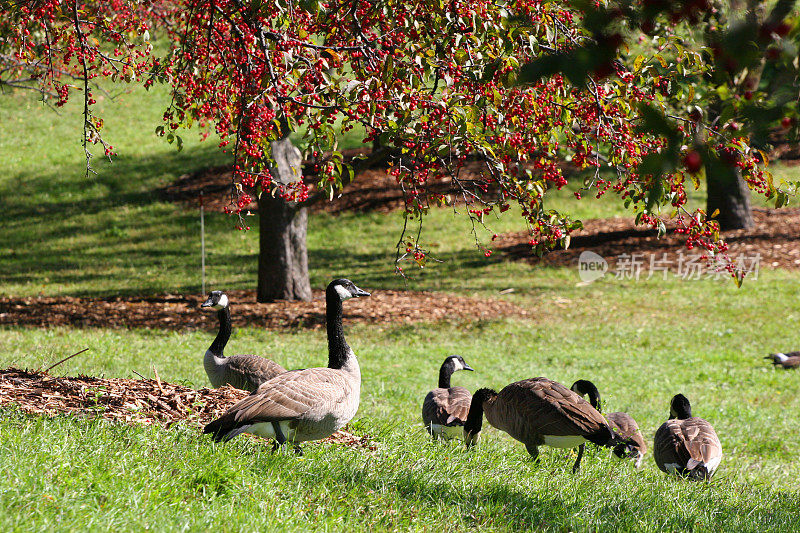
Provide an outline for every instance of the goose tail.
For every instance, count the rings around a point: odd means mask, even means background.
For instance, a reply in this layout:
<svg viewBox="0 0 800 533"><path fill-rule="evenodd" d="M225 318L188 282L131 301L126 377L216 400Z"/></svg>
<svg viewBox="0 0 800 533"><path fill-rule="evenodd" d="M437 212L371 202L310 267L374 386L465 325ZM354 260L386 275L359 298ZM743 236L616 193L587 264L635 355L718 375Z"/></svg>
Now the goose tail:
<svg viewBox="0 0 800 533"><path fill-rule="evenodd" d="M236 427L233 417L234 416L224 415L218 419L211 422L204 427L203 432L205 434L211 434L214 441L217 442L226 442L245 431L246 427Z"/></svg>

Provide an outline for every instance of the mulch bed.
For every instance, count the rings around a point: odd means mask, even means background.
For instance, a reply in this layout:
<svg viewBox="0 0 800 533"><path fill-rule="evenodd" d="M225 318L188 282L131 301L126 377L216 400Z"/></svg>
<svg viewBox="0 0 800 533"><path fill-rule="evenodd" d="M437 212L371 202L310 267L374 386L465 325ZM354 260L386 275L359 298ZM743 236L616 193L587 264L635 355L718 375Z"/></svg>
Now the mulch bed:
<svg viewBox="0 0 800 533"><path fill-rule="evenodd" d="M685 238L670 233L659 239L655 231L634 226L632 219L626 218L584 220L585 228L574 234L571 240L569 249L553 251L540 258L531 253L531 247L527 244L529 237L525 232L509 233L498 236L493 244L495 249L503 252L510 258L543 265L577 267L581 252L591 251L606 259L611 270L617 267L621 260L626 262L624 267L629 268L632 254L641 254L642 266L645 271L650 267L650 259L663 265L668 264L673 272L682 264L686 266L688 260L702 255L702 250L688 250L685 245ZM800 269L800 209L754 209L755 228L747 230L737 230L721 232L729 247L728 255L735 260L741 256L745 266L752 265L753 258L760 257L758 264L760 268Z"/></svg>
<svg viewBox="0 0 800 533"><path fill-rule="evenodd" d="M217 327L216 313L199 309L205 296L162 295L150 297L125 297L87 298L63 296L55 297L0 297L0 325L43 327L64 326L82 327L153 328L178 330L199 328L212 330ZM502 300L468 298L443 293L382 290L374 291L369 298L349 300L346 305L345 321L349 323L393 324L426 321L469 319L486 319L509 316L527 316L527 311ZM325 303L323 291L315 291L313 300L309 302L280 301L269 303L256 303L254 291L227 291L231 301L232 319L235 327L247 325L272 329L299 328L322 328L325 323Z"/></svg>
<svg viewBox="0 0 800 533"><path fill-rule="evenodd" d="M178 422L184 422L201 427L218 417L236 402L247 396L247 392L227 386L217 389L202 388L195 389L158 380L146 379L107 379L88 376L66 377L53 376L43 372L10 368L0 371L0 406L16 406L27 414L46 416L69 414L85 417L98 417L117 422L146 425L162 424L168 427ZM324 441L375 450L375 445L368 436L360 437L344 431L339 431Z"/></svg>

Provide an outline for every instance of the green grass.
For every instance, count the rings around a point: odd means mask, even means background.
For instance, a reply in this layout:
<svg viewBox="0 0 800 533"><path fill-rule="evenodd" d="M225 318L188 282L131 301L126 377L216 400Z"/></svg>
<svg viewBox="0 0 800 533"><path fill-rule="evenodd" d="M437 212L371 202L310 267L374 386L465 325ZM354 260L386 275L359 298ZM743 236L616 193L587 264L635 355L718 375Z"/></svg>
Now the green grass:
<svg viewBox="0 0 800 533"><path fill-rule="evenodd" d="M800 429L797 373L773 370L761 357L769 351L800 348L800 288L796 272L766 271L737 290L732 282L666 280L623 281L607 278L582 287L573 269L541 269L482 256L473 246L467 221L448 210L435 210L425 222L425 243L442 262L414 272L408 287L505 298L530 311L528 319L347 326L348 337L363 367L362 402L351 430L372 436L379 446L375 453L332 445L307 445L305 457L269 453L267 444L243 437L217 447L192 427L131 427L75 417L48 419L25 416L12 407L0 411L0 530L150 529L165 530L515 530L587 531L736 530L798 531ZM198 215L159 200L156 191L182 174L227 161L211 143L201 144L188 134L181 154L151 134L164 108L166 92L159 88L146 98L137 91L105 106L108 129L120 154L113 164L95 162L99 175L85 178L73 107L57 117L19 94L0 98L0 157L5 171L0 178L0 295L25 296L39 294L104 295L199 291ZM608 410L627 410L638 420L648 441L666 416L670 396L681 391L692 400L696 414L714 423L726 453L717 476L711 484L692 484L662 476L648 455L641 473L610 459L605 451L589 451L580 474L572 477L570 452L544 449L540 465L530 463L522 445L491 429L477 451L427 442L419 419L420 401L433 385L443 357L460 352L478 372L457 374L454 381L473 390L540 375L566 383L586 377L598 384ZM163 379L198 386L207 385L200 359L212 332L133 330L111 323L106 329L0 327L0 366L42 368L87 346L90 350L56 368L55 373L135 377L135 371L149 376L154 365ZM393 247L402 222L399 214L312 215L308 231L312 284L321 288L329 279L345 274L369 291L405 286L393 273ZM216 288L253 288L257 232L235 233L232 220L213 214L208 216L209 284ZM325 359L325 332L301 330L269 331L247 328L235 331L228 351L264 353L293 368L320 365ZM568 189L554 196L553 204L587 218L624 214L612 200L575 202ZM522 229L517 217L489 221L495 232Z"/></svg>

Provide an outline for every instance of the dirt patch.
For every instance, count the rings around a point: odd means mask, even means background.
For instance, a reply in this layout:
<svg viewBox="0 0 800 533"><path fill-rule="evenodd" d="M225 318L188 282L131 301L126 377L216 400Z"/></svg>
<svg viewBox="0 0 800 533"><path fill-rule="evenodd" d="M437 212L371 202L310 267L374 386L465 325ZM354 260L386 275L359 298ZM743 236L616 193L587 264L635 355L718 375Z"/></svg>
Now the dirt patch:
<svg viewBox="0 0 800 533"><path fill-rule="evenodd" d="M659 239L655 231L634 226L632 218L586 219L584 229L574 234L568 250L553 251L540 258L533 255L527 242L529 238L525 232L503 234L496 239L494 245L496 249L505 253L509 258L542 265L576 267L582 251L592 251L608 261L610 269L619 272L626 269L630 275L638 265L645 275L652 273L657 274L667 271L681 275L714 275L712 271L701 272L700 249L688 250L685 245L685 239L678 235L669 234ZM734 259L740 259L745 267L800 269L800 209L754 209L755 228L722 232L722 236L729 246L729 256Z"/></svg>
<svg viewBox="0 0 800 533"><path fill-rule="evenodd" d="M25 413L43 416L55 416L61 414L70 414L85 417L99 417L117 422L146 425L165 424L167 428L178 421L201 427L218 417L236 402L247 396L247 392L226 386L219 389L194 389L158 380L108 379L87 376L69 377L57 377L41 372L10 368L0 371L0 406L16 405ZM375 444L366 436L360 437L345 431L339 431L324 441L375 450Z"/></svg>
<svg viewBox="0 0 800 533"><path fill-rule="evenodd" d="M215 329L217 322L216 314L199 308L205 297L178 295L163 295L150 297L114 297L106 298L50 297L0 298L0 325L43 327L58 326L120 328L197 329ZM527 311L502 300L468 298L441 293L382 290L375 292L368 298L347 301L344 317L347 323L391 324L460 319L476 320L510 316L527 316ZM324 291L314 291L314 299L309 302L280 301L269 303L256 303L255 291L229 291L234 326L252 326L270 329L301 328L319 328L325 326L325 308Z"/></svg>

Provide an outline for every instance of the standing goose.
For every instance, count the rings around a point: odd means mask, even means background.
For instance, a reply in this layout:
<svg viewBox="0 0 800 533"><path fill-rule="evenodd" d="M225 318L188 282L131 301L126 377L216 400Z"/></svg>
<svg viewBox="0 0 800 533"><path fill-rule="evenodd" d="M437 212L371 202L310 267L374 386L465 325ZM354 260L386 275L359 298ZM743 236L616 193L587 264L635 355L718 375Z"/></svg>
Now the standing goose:
<svg viewBox="0 0 800 533"><path fill-rule="evenodd" d="M619 458L635 458L635 468L641 468L643 458L647 450L647 446L636 421L628 414L623 412L612 412L604 415L611 428L624 439L628 439L635 444L617 445L612 452ZM585 380L578 380L572 385L571 390L581 395L588 395L590 403L597 411L602 413L599 391L591 381Z"/></svg>
<svg viewBox="0 0 800 533"><path fill-rule="evenodd" d="M690 401L680 393L671 400L669 419L659 427L655 435L653 453L656 464L664 472L685 475L694 480L707 480L712 477L722 458L722 450L720 441L710 423L701 418L692 417Z"/></svg>
<svg viewBox="0 0 800 533"><path fill-rule="evenodd" d="M346 279L338 279L331 282L326 289L326 313L329 359L328 367L296 370L283 373L264 383L251 395L236 404L218 419L205 426L204 433L211 433L215 441L227 441L242 433L248 433L276 440L273 451L288 441L294 444L299 453L298 443L328 437L352 419L359 407L361 375L357 358L345 340L342 322L342 302L350 298L370 295Z"/></svg>
<svg viewBox="0 0 800 533"><path fill-rule="evenodd" d="M782 353L775 353L767 356L764 358L772 360L773 365L781 365L785 369L800 368L800 351L792 351L794 352Z"/></svg>
<svg viewBox="0 0 800 533"><path fill-rule="evenodd" d="M451 375L458 370L474 371L460 355L451 355L444 360L439 372L438 388L432 390L426 395L422 407L422 416L425 427L434 438L444 437L451 438L463 438L463 427L469 411L472 395L468 390L462 387L450 387Z"/></svg>
<svg viewBox="0 0 800 533"><path fill-rule="evenodd" d="M205 370L213 387L218 388L226 384L251 392L255 391L259 385L286 371L283 367L271 360L254 355L234 355L226 358L223 353L231 334L231 316L228 296L222 291L212 291L205 302L200 307L216 309L219 322L219 332L206 352L203 361Z"/></svg>
<svg viewBox="0 0 800 533"><path fill-rule="evenodd" d="M537 377L516 382L506 386L499 392L486 388L478 390L473 397L464 430L464 439L469 447L477 442L482 425L483 413L492 426L507 433L517 440L525 444L527 450L534 459L538 457L538 446L544 445L560 448L575 448L587 442L611 447L626 443L620 436L614 433L605 419L590 403L561 384L543 377ZM583 448L579 448L578 456L573 466L573 473L579 469Z"/></svg>

